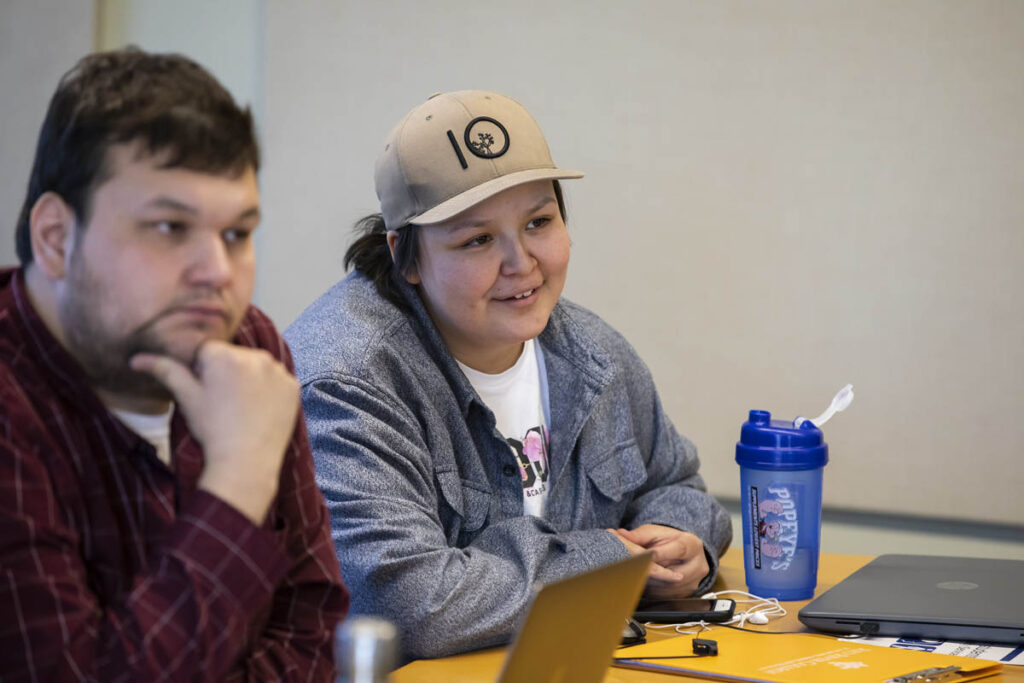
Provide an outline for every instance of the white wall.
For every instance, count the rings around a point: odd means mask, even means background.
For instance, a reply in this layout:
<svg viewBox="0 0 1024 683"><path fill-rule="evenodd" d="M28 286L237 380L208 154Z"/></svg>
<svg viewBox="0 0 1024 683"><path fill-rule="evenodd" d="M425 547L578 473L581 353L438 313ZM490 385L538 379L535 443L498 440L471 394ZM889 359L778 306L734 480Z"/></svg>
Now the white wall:
<svg viewBox="0 0 1024 683"><path fill-rule="evenodd" d="M237 102L250 108L254 114L258 136L262 131L264 74L264 4L263 0L173 0L95 0L97 11L97 49L116 49L131 44L152 52L174 52L187 55L207 68L231 93ZM266 279L262 277L256 281L254 300L259 304ZM255 242L258 254L262 251L263 231L257 230Z"/></svg>
<svg viewBox="0 0 1024 683"><path fill-rule="evenodd" d="M749 408L767 409L784 418L817 413L842 384L854 382L858 399L825 429L833 459L826 472L826 506L1019 523L1024 519L1024 447L1024 311L1018 294L1024 284L1024 126L1024 4L1013 0L945 1L645 1L377 2L268 3L266 7L265 223L262 304L283 325L342 274L341 259L353 220L375 209L372 163L392 124L433 91L470 87L500 90L523 101L545 128L557 163L587 171L586 179L567 183L574 248L568 295L597 310L630 338L650 365L677 426L697 442L712 491L735 497L739 485L732 449Z"/></svg>
<svg viewBox="0 0 1024 683"><path fill-rule="evenodd" d="M214 2L199 0L177 0L170 2L159 0L96 0L97 13L97 40L99 49L115 49L131 44L153 52L180 52L198 61L219 79L240 104L257 108L262 104L263 74L263 35L264 13L262 0L221 0Z"/></svg>
<svg viewBox="0 0 1024 683"><path fill-rule="evenodd" d="M91 3L62 0L0 0L0 128L0 266L17 263L14 244L15 226L25 195L39 131L50 98L61 75L92 47L94 30L94 14Z"/></svg>
<svg viewBox="0 0 1024 683"><path fill-rule="evenodd" d="M630 338L651 366L672 419L698 444L712 491L734 497L739 486L732 448L748 409L765 408L782 417L816 413L845 381L857 385L855 405L825 428L834 459L826 471L826 506L1022 524L1024 471L1016 461L1024 452L1024 316L1018 293L1024 284L1024 126L1024 3L1013 0L862 2L691 0L520 2L318 2L99 0L95 20L90 2L16 0L0 4L0 188L11 236L0 242L2 261L13 262L13 228L43 110L60 74L89 49L95 29L100 47L134 42L147 48L181 50L201 61L256 110L264 140L264 208L257 300L283 327L341 274L341 259L354 219L375 209L371 165L389 129L407 110L434 91L471 87L500 90L521 99L543 124L557 162L587 171L586 179L567 182L575 251L567 294L598 311Z"/></svg>

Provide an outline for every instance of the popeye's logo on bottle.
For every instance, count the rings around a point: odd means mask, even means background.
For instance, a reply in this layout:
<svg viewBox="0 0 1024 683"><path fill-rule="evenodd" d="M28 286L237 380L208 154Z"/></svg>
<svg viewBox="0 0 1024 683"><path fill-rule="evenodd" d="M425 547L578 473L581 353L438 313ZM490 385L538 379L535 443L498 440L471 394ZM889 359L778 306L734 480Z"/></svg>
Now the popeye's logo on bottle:
<svg viewBox="0 0 1024 683"><path fill-rule="evenodd" d="M767 491L770 496L757 501L755 514L757 522L757 538L760 554L773 558L769 569L776 571L782 571L789 568L796 550L798 534L798 518L796 502L788 486L768 486Z"/></svg>

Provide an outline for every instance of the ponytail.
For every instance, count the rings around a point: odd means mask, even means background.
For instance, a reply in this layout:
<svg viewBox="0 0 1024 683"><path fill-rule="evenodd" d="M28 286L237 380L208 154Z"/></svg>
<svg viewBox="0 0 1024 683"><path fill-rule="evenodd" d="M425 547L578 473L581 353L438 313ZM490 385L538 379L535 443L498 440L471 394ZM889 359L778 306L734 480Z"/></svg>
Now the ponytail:
<svg viewBox="0 0 1024 683"><path fill-rule="evenodd" d="M387 243L387 230L381 213L368 215L356 222L354 229L358 236L346 251L344 258L344 266L346 270L353 268L368 278L373 282L381 296L400 307L406 307L398 285L416 261L418 253L418 226L412 224L404 226L397 231L394 259Z"/></svg>

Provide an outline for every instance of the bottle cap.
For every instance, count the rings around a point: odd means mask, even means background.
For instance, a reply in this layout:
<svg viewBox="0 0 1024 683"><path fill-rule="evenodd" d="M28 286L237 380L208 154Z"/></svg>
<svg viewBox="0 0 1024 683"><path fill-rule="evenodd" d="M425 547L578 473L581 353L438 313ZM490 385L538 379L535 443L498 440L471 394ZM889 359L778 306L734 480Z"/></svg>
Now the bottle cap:
<svg viewBox="0 0 1024 683"><path fill-rule="evenodd" d="M821 431L810 421L803 422L800 427L795 427L792 420L772 420L769 411L753 410L749 414L749 420L741 427L741 439L736 445L736 462L744 467L769 470L792 471L817 469L828 463L828 448Z"/></svg>

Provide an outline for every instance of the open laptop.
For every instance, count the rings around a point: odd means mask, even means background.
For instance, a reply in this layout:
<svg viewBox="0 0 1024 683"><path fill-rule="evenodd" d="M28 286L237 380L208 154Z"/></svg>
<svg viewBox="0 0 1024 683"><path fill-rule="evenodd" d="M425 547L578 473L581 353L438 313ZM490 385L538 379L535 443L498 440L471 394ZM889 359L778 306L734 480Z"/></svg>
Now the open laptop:
<svg viewBox="0 0 1024 683"><path fill-rule="evenodd" d="M799 611L799 620L811 628L838 633L1024 644L1024 561L1014 560L907 555L881 555L811 602Z"/></svg>
<svg viewBox="0 0 1024 683"><path fill-rule="evenodd" d="M534 596L528 615L506 657L498 680L504 683L547 681L562 683L600 681L611 662L614 650L619 644L626 619L631 616L645 584L651 557L649 552L572 577L543 586Z"/></svg>

